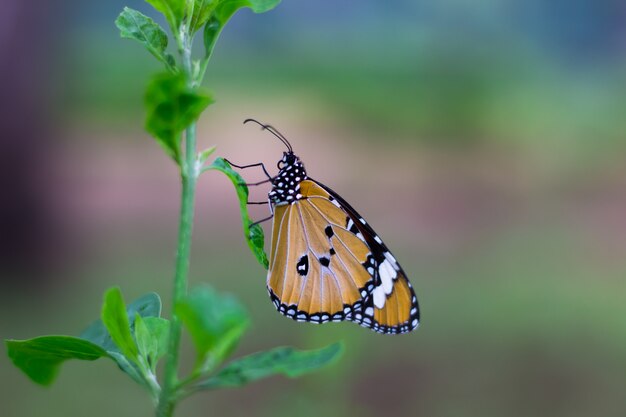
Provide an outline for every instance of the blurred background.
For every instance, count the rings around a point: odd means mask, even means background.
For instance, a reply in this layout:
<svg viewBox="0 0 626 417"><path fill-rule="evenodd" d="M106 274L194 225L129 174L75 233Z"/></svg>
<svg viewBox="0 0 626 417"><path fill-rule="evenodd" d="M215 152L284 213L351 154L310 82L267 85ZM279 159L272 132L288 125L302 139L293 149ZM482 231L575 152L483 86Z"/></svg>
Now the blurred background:
<svg viewBox="0 0 626 417"><path fill-rule="evenodd" d="M384 337L349 323L318 326L292 322L275 312L265 291L265 271L256 263L243 240L235 193L225 176L207 173L199 186L191 275L192 286L206 282L241 299L255 320L236 355L281 345L314 348L343 338L347 352L337 365L298 381L274 378L240 390L206 393L183 402L177 416L468 416L625 416L626 408L626 4L620 0L481 0L284 2L273 12L256 16L246 9L232 19L219 41L205 81L218 101L203 116L199 129L201 147L218 146L217 154L243 164L263 161L272 168L284 149L272 136L242 122L248 116L273 124L288 137L313 177L337 190L367 218L401 262L417 292L422 311L422 327L408 336ZM4 198L0 207L0 337L21 339L44 334L76 334L99 313L102 293L109 286L120 285L128 301L150 291L160 292L169 313L180 187L174 165L143 131L143 91L149 75L162 69L137 43L120 39L113 22L124 4L155 16L142 1L60 2L4 0L0 17L0 181ZM5 416L152 415L148 397L108 361L66 363L51 389L33 385L2 356L0 360L0 402ZM264 199L268 189L259 186L252 198ZM266 217L267 207L254 207L255 218ZM250 169L245 178L262 178Z"/></svg>

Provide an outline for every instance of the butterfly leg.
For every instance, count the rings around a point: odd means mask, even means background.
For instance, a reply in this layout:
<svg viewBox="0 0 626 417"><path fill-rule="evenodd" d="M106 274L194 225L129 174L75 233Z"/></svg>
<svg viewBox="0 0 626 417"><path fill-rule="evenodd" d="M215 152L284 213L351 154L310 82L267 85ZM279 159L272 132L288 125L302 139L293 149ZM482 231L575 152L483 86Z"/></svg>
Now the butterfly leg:
<svg viewBox="0 0 626 417"><path fill-rule="evenodd" d="M260 166L263 170L264 173L267 177L267 179L259 182L253 183L246 183L245 185L249 187L252 186L256 186L270 182L274 179L267 171L264 165L262 162L254 164L246 165L238 165L233 163L227 159L225 159L230 165L239 169L243 169Z"/></svg>
<svg viewBox="0 0 626 417"><path fill-rule="evenodd" d="M246 165L241 166L233 163L229 160L225 159L230 165L235 167L239 169L243 169L260 166L265 174L271 182L273 178L268 172L262 162L254 164Z"/></svg>
<svg viewBox="0 0 626 417"><path fill-rule="evenodd" d="M260 182L254 183L245 183L246 186L255 186L263 184L272 181L273 179L266 169L263 162L247 165L239 165L232 163L230 160L226 159L225 160L228 164L239 169L244 169L254 167L261 166L264 172L268 179ZM256 202L247 201L247 204L258 205L265 204L269 204L266 201Z"/></svg>
<svg viewBox="0 0 626 417"><path fill-rule="evenodd" d="M269 179L262 181L254 183L247 183L244 185L249 186L256 186L270 182L274 179L270 178Z"/></svg>
<svg viewBox="0 0 626 417"><path fill-rule="evenodd" d="M252 223L248 226L251 227L252 227L259 224L269 220L273 218L274 217L273 214L272 215L268 217Z"/></svg>

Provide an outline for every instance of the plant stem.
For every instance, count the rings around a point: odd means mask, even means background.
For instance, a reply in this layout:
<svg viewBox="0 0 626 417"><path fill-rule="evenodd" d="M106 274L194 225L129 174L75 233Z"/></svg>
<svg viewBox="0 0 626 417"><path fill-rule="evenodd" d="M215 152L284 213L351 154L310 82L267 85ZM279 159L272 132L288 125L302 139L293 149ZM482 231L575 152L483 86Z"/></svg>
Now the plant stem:
<svg viewBox="0 0 626 417"><path fill-rule="evenodd" d="M167 360L164 375L164 381L156 412L156 417L171 417L177 402L179 353L182 324L175 311L176 306L187 293L192 230L193 226L196 182L199 174L196 164L196 123L195 121L185 130L185 157L181 165L182 190L178 245L176 261L176 268L172 301L172 315L168 345ZM187 80L188 87L193 88L194 80L191 53L191 35L187 29L180 34L180 40L182 64ZM185 23L188 29L189 21ZM193 2L190 3L193 11Z"/></svg>
<svg viewBox="0 0 626 417"><path fill-rule="evenodd" d="M197 178L195 163L196 133L196 127L194 123L186 129L186 160L183 165L181 174L182 182L181 212L180 216L178 246L176 261L176 269L172 302L173 308L168 347L167 361L165 370L163 387L159 400L157 411L157 417L168 417L172 415L174 405L172 401L178 382L177 372L179 360L179 349L182 325L174 310L178 302L186 295L187 287L192 230L194 214L195 191Z"/></svg>

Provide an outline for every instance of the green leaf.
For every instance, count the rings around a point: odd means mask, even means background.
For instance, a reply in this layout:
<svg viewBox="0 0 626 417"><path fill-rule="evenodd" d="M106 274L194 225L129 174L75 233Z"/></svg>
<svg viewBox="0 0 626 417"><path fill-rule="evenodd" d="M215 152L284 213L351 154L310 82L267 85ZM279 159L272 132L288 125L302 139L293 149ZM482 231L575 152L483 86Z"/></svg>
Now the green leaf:
<svg viewBox="0 0 626 417"><path fill-rule="evenodd" d="M220 0L194 0L194 4L193 15L190 24L190 33L194 33L202 27L208 20L211 14Z"/></svg>
<svg viewBox="0 0 626 417"><path fill-rule="evenodd" d="M216 8L215 14L219 19L225 23L235 12L242 8L248 7L255 13L264 13L276 7L280 2L280 0L221 0Z"/></svg>
<svg viewBox="0 0 626 417"><path fill-rule="evenodd" d="M197 160L198 167L202 167L211 154L216 150L215 146L212 147L204 150L199 153Z"/></svg>
<svg viewBox="0 0 626 417"><path fill-rule="evenodd" d="M233 170L226 160L220 157L215 160L212 164L205 168L205 170L213 169L223 172L231 181L234 185L239 199L242 222L244 231L244 235L252 252L261 265L266 269L268 268L268 261L267 256L264 251L264 232L260 225L252 225L247 206L248 196L249 192L244 180L238 173Z"/></svg>
<svg viewBox="0 0 626 417"><path fill-rule="evenodd" d="M142 318L138 313L135 318L135 330L134 334L140 355L145 358L152 371L156 370L156 365L158 361L165 353L167 349L168 336L169 332L169 321L163 318L153 317Z"/></svg>
<svg viewBox="0 0 626 417"><path fill-rule="evenodd" d="M211 389L231 387L240 387L254 381L276 375L281 374L291 378L297 377L307 373L315 371L333 362L341 355L343 348L342 343L336 343L320 349L303 351L297 350L291 347L281 347L270 350L249 355L229 363L214 376L198 384L199 388Z"/></svg>
<svg viewBox="0 0 626 417"><path fill-rule="evenodd" d="M157 140L165 150L180 165L180 145L182 131L198 118L200 114L213 100L208 93L192 90L187 86L184 74L177 74L165 73L155 77L148 86L145 100L147 112L146 128Z"/></svg>
<svg viewBox="0 0 626 417"><path fill-rule="evenodd" d="M186 0L146 0L146 2L150 4L158 11L163 14L168 22L173 33L177 33L183 19L185 12Z"/></svg>
<svg viewBox="0 0 626 417"><path fill-rule="evenodd" d="M133 361L137 360L138 349L135 341L133 338L129 321L121 291L118 287L113 287L106 291L103 305L101 318L103 323L120 352Z"/></svg>
<svg viewBox="0 0 626 417"><path fill-rule="evenodd" d="M203 38L205 50L205 59L204 57L205 67L212 54L215 45L224 26L227 21L221 21L215 16L211 16L210 20L206 23L203 35Z"/></svg>
<svg viewBox="0 0 626 417"><path fill-rule="evenodd" d="M152 317L159 317L161 313L161 300L157 293L148 293L136 299L126 307L127 316L129 321L134 319L138 313L142 318ZM99 319L93 322L80 334L80 338L90 341L99 346L108 352L119 352L118 348L111 338L102 321Z"/></svg>
<svg viewBox="0 0 626 417"><path fill-rule="evenodd" d="M281 0L249 0L248 3L253 12L258 14L266 12L271 10L279 4Z"/></svg>
<svg viewBox="0 0 626 417"><path fill-rule="evenodd" d="M125 7L115 22L120 31L121 37L136 40L145 46L149 52L169 68L172 69L173 57L165 52L168 44L168 37L164 30L153 20L138 11Z"/></svg>
<svg viewBox="0 0 626 417"><path fill-rule="evenodd" d="M42 336L27 340L6 340L8 355L16 367L23 371L32 381L42 385L50 385L54 380L62 362L71 359L75 359L92 361L104 356L108 356L106 351L89 341L74 337L66 336Z"/></svg>
<svg viewBox="0 0 626 417"><path fill-rule="evenodd" d="M240 303L233 297L229 295L220 295L207 285L195 288L183 299L176 306L176 314L182 321L191 336L197 351L197 357L196 370L203 371L212 368L223 361L233 350L249 324L248 315Z"/></svg>

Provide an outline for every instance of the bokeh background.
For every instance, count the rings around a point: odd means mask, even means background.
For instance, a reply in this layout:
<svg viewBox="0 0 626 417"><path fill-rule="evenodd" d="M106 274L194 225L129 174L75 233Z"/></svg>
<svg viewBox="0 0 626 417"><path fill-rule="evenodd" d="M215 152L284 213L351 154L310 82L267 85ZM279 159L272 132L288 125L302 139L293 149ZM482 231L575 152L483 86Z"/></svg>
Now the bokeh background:
<svg viewBox="0 0 626 417"><path fill-rule="evenodd" d="M242 163L264 162L273 167L283 150L278 140L241 121L249 116L273 124L288 136L313 177L331 186L358 208L386 241L407 272L421 300L422 328L409 336L384 337L350 324L299 325L276 314L266 294L264 270L256 263L243 240L234 189L223 175L207 174L200 181L191 271L193 286L205 282L239 297L255 320L237 355L286 344L311 349L342 338L347 352L337 365L301 380L271 379L241 390L206 393L183 402L177 416L477 416L622 416L626 415L626 7L622 0L525 0L351 1L313 2L286 0L274 11L257 17L246 9L233 18L220 40L205 81L218 100L200 120L200 145L218 145L217 154ZM27 338L43 334L76 334L99 313L102 293L107 287L120 284L128 301L150 290L161 294L168 312L177 228L179 188L175 166L143 131L142 95L148 75L161 69L138 44L120 39L112 22L124 5L151 13L142 1L60 2L4 0L0 14L0 181L3 198L0 207L0 337ZM0 361L0 410L6 417L152 415L148 397L108 361L66 363L56 384L47 390L31 383L2 357ZM255 207L254 217L266 216L266 207ZM252 194L262 200L268 190L261 187ZM260 172L245 172L248 179L260 178Z"/></svg>

